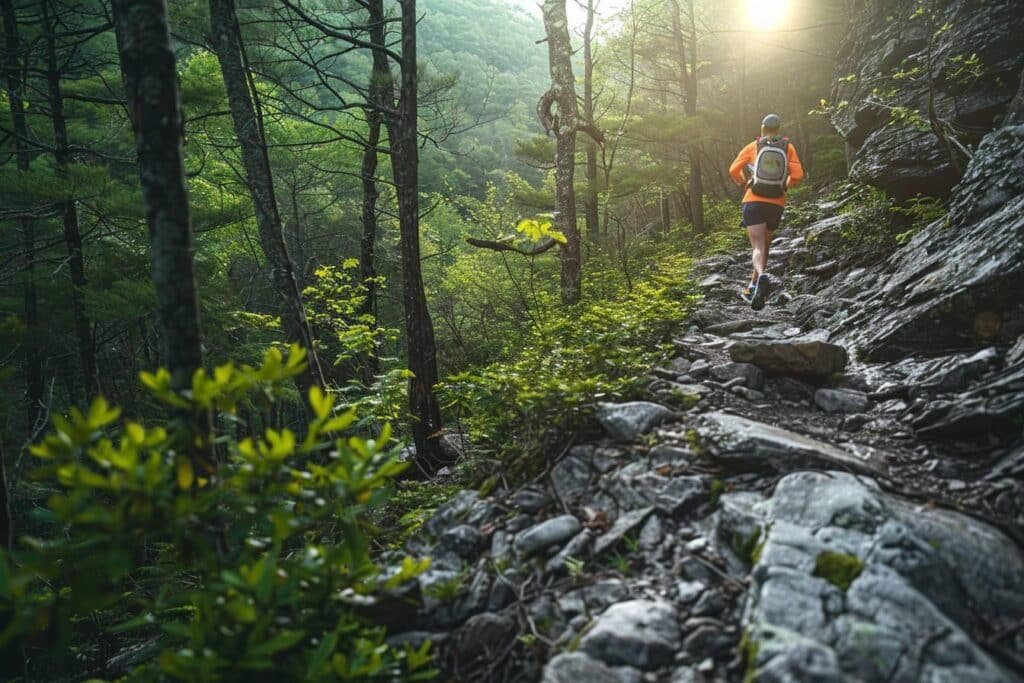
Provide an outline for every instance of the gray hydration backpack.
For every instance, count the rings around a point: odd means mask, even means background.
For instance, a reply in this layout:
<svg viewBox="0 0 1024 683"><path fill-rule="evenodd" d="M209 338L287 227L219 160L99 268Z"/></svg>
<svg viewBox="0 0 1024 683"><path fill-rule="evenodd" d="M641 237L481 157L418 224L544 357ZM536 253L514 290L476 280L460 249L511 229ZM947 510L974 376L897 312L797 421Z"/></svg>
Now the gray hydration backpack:
<svg viewBox="0 0 1024 683"><path fill-rule="evenodd" d="M753 172L751 188L754 194L764 197L775 198L785 194L788 177L788 153L789 139L785 137L774 139L763 136L757 139L757 152Z"/></svg>

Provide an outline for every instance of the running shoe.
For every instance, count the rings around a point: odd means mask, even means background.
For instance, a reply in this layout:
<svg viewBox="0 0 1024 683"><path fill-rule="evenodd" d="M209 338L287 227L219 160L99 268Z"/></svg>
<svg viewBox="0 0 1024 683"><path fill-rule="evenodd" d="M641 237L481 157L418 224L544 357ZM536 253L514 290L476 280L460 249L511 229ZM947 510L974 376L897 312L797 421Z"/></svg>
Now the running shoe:
<svg viewBox="0 0 1024 683"><path fill-rule="evenodd" d="M746 303L750 304L752 300L756 286L755 284L751 284L744 287L740 292L740 298L744 300Z"/></svg>
<svg viewBox="0 0 1024 683"><path fill-rule="evenodd" d="M766 301L771 292L771 284L766 274L762 274L758 279L757 283L750 302L751 308L756 311L763 309Z"/></svg>

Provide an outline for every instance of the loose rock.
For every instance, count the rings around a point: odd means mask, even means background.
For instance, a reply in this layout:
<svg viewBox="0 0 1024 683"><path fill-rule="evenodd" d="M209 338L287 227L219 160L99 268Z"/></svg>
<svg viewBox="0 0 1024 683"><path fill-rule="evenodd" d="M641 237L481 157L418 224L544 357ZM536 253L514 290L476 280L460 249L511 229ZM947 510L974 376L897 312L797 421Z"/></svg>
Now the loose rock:
<svg viewBox="0 0 1024 683"><path fill-rule="evenodd" d="M632 441L667 419L672 416L672 411L656 403L638 401L620 404L604 403L599 405L597 413L598 420L611 437L627 442Z"/></svg>
<svg viewBox="0 0 1024 683"><path fill-rule="evenodd" d="M539 524L523 532L516 537L514 544L516 551L523 556L530 556L546 548L567 540L579 532L581 526L579 521L574 515L562 515Z"/></svg>
<svg viewBox="0 0 1024 683"><path fill-rule="evenodd" d="M870 404L866 393L847 389L831 389L823 388L816 391L814 395L815 404L824 411L830 413L860 413L866 410Z"/></svg>
<svg viewBox="0 0 1024 683"><path fill-rule="evenodd" d="M645 600L634 600L613 605L601 615L592 630L585 635L580 644L580 650L611 665L626 665L645 670L653 670L670 663L680 644L677 610L669 603Z"/></svg>
<svg viewBox="0 0 1024 683"><path fill-rule="evenodd" d="M746 340L735 342L730 349L730 356L734 361L753 364L762 369L766 374L808 378L820 380L845 370L848 358L847 352L843 347L818 340L802 338L780 341L762 341Z"/></svg>

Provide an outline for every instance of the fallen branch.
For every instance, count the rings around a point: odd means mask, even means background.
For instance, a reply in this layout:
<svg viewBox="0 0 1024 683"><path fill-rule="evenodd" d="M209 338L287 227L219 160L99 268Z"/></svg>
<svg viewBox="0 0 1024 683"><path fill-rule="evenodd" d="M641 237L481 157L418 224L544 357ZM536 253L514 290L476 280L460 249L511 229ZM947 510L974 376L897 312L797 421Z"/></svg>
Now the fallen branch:
<svg viewBox="0 0 1024 683"><path fill-rule="evenodd" d="M559 243L552 238L546 237L535 246L529 249L524 249L512 244L504 242L471 238L466 238L466 242L474 247L484 248L496 251L511 251L526 256L533 256L538 255L547 251Z"/></svg>

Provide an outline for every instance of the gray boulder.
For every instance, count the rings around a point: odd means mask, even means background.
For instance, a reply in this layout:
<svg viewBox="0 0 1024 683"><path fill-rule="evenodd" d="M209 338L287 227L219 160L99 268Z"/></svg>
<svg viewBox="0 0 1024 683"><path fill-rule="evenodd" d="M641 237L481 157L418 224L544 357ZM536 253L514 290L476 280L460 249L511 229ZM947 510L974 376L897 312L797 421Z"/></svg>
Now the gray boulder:
<svg viewBox="0 0 1024 683"><path fill-rule="evenodd" d="M869 400L866 393L848 389L831 389L823 388L816 391L814 397L815 404L824 411L830 413L860 413L866 411L869 405Z"/></svg>
<svg viewBox="0 0 1024 683"><path fill-rule="evenodd" d="M592 547L594 538L593 532L588 529L584 529L575 536L553 557L547 562L546 569L549 572L558 572L567 569L567 562L570 558L576 560L580 560L588 556Z"/></svg>
<svg viewBox="0 0 1024 683"><path fill-rule="evenodd" d="M558 604L563 613L570 618L579 614L584 614L588 615L599 612L611 605L624 600L629 596L629 589L621 580L613 578L599 581L593 584L570 591L558 598Z"/></svg>
<svg viewBox="0 0 1024 683"><path fill-rule="evenodd" d="M442 552L451 552L465 559L473 559L483 544L484 540L480 532L475 528L467 524L460 524L444 531L438 540L438 546Z"/></svg>
<svg viewBox="0 0 1024 683"><path fill-rule="evenodd" d="M754 390L760 390L764 384L764 375L760 368L753 364L749 363L729 363L712 367L711 372L712 377L720 381L725 382L738 378L742 378L744 386Z"/></svg>
<svg viewBox="0 0 1024 683"><path fill-rule="evenodd" d="M840 472L799 472L782 478L771 497L761 502L749 497L730 501L733 506L747 504L749 515L733 514L719 518L727 533L748 533L749 519L760 519L762 533L755 555L752 586L744 610L743 625L756 656L756 681L837 681L854 680L1011 682L1018 681L969 636L980 621L997 630L1024 619L1024 554L1001 532L970 517L947 511L914 506L881 491L872 480ZM1007 642L1013 657L1024 657L1024 644ZM734 519L741 526L730 532Z"/></svg>
<svg viewBox="0 0 1024 683"><path fill-rule="evenodd" d="M866 448L851 452L824 442L787 430L738 416L720 412L711 412L700 417L700 435L710 455L721 462L773 470L790 471L804 464L811 464L828 467L842 467L865 473L885 473L887 469L883 455Z"/></svg>
<svg viewBox="0 0 1024 683"><path fill-rule="evenodd" d="M671 663L680 645L680 634L677 611L671 603L660 601L634 600L616 604L608 608L598 619L595 625L581 640L580 649L595 658L613 665L626 665L645 670L653 670Z"/></svg>
<svg viewBox="0 0 1024 683"><path fill-rule="evenodd" d="M752 364L760 368L768 375L779 375L820 380L845 370L849 355L843 347L816 339L803 337L783 340L743 340L735 342L728 350L733 361Z"/></svg>
<svg viewBox="0 0 1024 683"><path fill-rule="evenodd" d="M597 417L602 426L610 436L621 441L631 442L673 415L672 411L661 405L654 403L642 401L621 404L605 403L600 404L597 411Z"/></svg>
<svg viewBox="0 0 1024 683"><path fill-rule="evenodd" d="M424 528L433 536L438 536L445 530L455 525L468 514L473 505L478 499L478 492L471 490L461 490L450 499L437 508L432 517L424 524Z"/></svg>
<svg viewBox="0 0 1024 683"><path fill-rule="evenodd" d="M911 398L921 393L934 394L950 392L957 392L967 388L968 384L981 377L989 371L999 359L999 353L995 348L989 347L965 358L961 358L944 367L912 388Z"/></svg>
<svg viewBox="0 0 1024 683"><path fill-rule="evenodd" d="M618 517L611 528L596 540L594 551L594 555L599 555L616 544L627 534L643 523L653 510L653 507L646 507L628 512Z"/></svg>
<svg viewBox="0 0 1024 683"><path fill-rule="evenodd" d="M912 425L917 436L927 440L965 442L978 442L991 446L993 442L1013 443L1019 440L1021 435L1020 417L1024 410L1024 364L1019 364L986 379L952 401L935 401L927 404L913 420Z"/></svg>
<svg viewBox="0 0 1024 683"><path fill-rule="evenodd" d="M541 683L579 683L584 681L588 683L627 683L630 679L612 668L580 652L566 652L553 657L546 665L542 673Z"/></svg>
<svg viewBox="0 0 1024 683"><path fill-rule="evenodd" d="M552 469L550 476L553 488L560 499L567 500L586 492L589 487L591 478L594 473L589 464L582 458L571 453L559 461Z"/></svg>
<svg viewBox="0 0 1024 683"><path fill-rule="evenodd" d="M581 527L579 520L575 516L566 514L543 522L524 531L517 536L514 542L515 549L521 556L529 556L549 547L563 542L571 538L579 532Z"/></svg>

